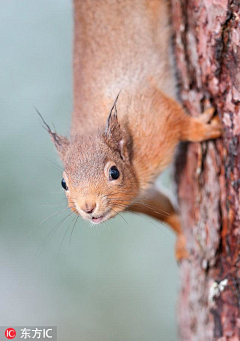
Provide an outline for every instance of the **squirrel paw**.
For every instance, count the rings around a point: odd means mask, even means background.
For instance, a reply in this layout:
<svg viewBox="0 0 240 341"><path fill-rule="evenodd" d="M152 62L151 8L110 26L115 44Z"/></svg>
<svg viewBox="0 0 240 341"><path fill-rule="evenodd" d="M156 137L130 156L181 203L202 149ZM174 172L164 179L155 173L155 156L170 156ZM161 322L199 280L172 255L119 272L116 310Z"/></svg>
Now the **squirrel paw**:
<svg viewBox="0 0 240 341"><path fill-rule="evenodd" d="M218 117L213 117L215 118L211 119L210 123L206 124L205 133L203 137L204 140L209 139L215 139L221 136L222 134L222 126Z"/></svg>
<svg viewBox="0 0 240 341"><path fill-rule="evenodd" d="M215 139L221 136L222 134L222 126L220 120L218 116L213 117L215 110L213 107L211 107L207 109L197 118L198 122L201 122L204 126L205 129L203 129L203 140L211 139Z"/></svg>
<svg viewBox="0 0 240 341"><path fill-rule="evenodd" d="M221 136L222 134L222 126L221 124L218 116L213 117L214 112L214 108L210 107L200 115L196 118L197 117L191 117L190 119L190 123L189 128L186 135L186 140L193 142L200 142L211 139L215 139Z"/></svg>
<svg viewBox="0 0 240 341"><path fill-rule="evenodd" d="M214 114L215 110L213 107L210 107L207 109L200 115L199 116L198 118L199 122L205 123L209 123L211 120Z"/></svg>

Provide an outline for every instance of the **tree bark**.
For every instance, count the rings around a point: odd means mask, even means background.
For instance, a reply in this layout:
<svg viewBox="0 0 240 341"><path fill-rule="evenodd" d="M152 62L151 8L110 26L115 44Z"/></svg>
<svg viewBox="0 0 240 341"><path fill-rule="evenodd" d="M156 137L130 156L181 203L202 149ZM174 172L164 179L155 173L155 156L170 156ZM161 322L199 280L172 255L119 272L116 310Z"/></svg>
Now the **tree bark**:
<svg viewBox="0 0 240 341"><path fill-rule="evenodd" d="M210 103L215 107L224 128L222 139L199 144L190 144L181 147L181 154L176 165L178 192L183 227L187 240L187 247L190 257L180 265L181 287L179 302L179 318L180 340L196 341L221 340L235 341L240 340L240 0L172 0L172 6L176 62L179 74L179 90L181 99L186 110L192 115L202 112Z"/></svg>

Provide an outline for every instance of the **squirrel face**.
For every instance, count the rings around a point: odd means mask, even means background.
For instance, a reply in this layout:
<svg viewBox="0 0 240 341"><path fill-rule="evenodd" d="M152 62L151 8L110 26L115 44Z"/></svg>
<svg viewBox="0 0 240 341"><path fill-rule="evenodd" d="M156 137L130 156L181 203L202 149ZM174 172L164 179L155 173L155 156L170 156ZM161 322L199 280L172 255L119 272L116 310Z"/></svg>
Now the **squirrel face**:
<svg viewBox="0 0 240 341"><path fill-rule="evenodd" d="M56 147L64 165L64 169L62 185L66 192L69 207L83 218L97 224L107 220L127 208L136 196L138 192L138 182L131 161L131 139L126 125L123 130L119 125L117 116L116 103L115 103L109 115L105 129L99 130L94 133L88 135L72 137L71 141L51 131L50 127L43 121Z"/></svg>
<svg viewBox="0 0 240 341"><path fill-rule="evenodd" d="M111 148L106 142L104 135L99 132L92 136L75 137L72 142L68 147L63 160L65 167L62 184L66 191L69 207L83 218L97 224L107 220L125 209L131 203L137 192L137 183L133 173L132 166L121 158L119 152Z"/></svg>

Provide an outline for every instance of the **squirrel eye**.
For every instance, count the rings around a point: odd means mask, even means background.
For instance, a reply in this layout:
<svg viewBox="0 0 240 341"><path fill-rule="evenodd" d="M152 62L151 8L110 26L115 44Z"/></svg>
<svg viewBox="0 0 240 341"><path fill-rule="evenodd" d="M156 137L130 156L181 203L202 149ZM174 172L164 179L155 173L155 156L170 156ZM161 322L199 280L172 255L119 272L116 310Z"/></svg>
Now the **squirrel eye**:
<svg viewBox="0 0 240 341"><path fill-rule="evenodd" d="M61 184L64 189L67 190L68 190L68 188L66 182L64 178L62 178Z"/></svg>
<svg viewBox="0 0 240 341"><path fill-rule="evenodd" d="M116 166L112 166L109 170L109 179L112 180L116 180L118 179L120 175L119 171Z"/></svg>

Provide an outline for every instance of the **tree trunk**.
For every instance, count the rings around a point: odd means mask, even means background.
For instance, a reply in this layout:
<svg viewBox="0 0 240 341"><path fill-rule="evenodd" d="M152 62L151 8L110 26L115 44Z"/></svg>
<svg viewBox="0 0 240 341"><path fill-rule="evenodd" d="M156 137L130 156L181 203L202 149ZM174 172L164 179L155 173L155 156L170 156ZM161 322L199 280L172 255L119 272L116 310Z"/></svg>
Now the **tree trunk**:
<svg viewBox="0 0 240 341"><path fill-rule="evenodd" d="M182 145L180 161L176 165L179 200L184 231L187 239L187 248L190 255L188 260L183 261L180 266L181 282L181 289L179 303L179 318L180 340L195 341L206 341L210 340L233 341L240 340L240 0L172 0L173 23L175 39L176 62L179 74L179 90L181 99L186 110L192 115L202 112L205 107L211 103L216 109L224 128L223 136L221 140L198 144Z"/></svg>

